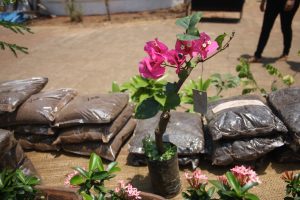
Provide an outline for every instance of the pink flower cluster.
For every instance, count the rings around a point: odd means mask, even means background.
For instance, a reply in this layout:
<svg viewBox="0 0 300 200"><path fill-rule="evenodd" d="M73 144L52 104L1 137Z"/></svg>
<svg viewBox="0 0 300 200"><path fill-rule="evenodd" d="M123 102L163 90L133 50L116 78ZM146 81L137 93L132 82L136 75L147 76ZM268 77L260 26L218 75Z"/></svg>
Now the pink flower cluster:
<svg viewBox="0 0 300 200"><path fill-rule="evenodd" d="M79 174L79 171L78 173L75 169L74 171L66 175L66 177L64 181L64 185L68 187L76 187L70 184L70 180L71 180L73 176L74 178L74 176Z"/></svg>
<svg viewBox="0 0 300 200"><path fill-rule="evenodd" d="M242 165L243 166L236 166L230 170L236 178L242 187L248 183L256 182L260 184L261 182L255 171L253 170L249 167L248 168ZM228 182L226 177L224 176L220 176L219 179L223 184L228 185Z"/></svg>
<svg viewBox="0 0 300 200"><path fill-rule="evenodd" d="M119 186L113 191L119 196L123 198L121 199L128 200L137 200L142 199L140 195L140 191L139 191L130 184L125 184L125 181L121 180L120 182L119 180Z"/></svg>
<svg viewBox="0 0 300 200"><path fill-rule="evenodd" d="M205 175L201 173L203 172L199 169L197 169L191 174L187 172L185 172L185 176L190 186L195 189L199 189L201 186L202 185L207 183L208 179L209 178Z"/></svg>
<svg viewBox="0 0 300 200"><path fill-rule="evenodd" d="M169 50L168 47L157 39L147 42L144 48L144 50L148 53L148 57L145 57L139 64L139 71L142 77L146 78L157 79L163 76L165 72L165 67L170 66L176 68L176 73L178 74L187 60L187 56L190 56L190 60L195 57L200 57L203 61L210 55L217 51L218 45L216 41L211 41L211 39L206 33L202 32L199 36L200 38L196 40L186 41L177 40L176 44L174 49Z"/></svg>

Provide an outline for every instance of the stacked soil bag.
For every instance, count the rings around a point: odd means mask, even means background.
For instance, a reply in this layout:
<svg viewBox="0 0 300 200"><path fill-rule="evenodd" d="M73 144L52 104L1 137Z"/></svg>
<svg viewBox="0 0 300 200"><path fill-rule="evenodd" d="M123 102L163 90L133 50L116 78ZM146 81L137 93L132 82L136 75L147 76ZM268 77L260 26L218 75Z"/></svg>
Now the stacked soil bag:
<svg viewBox="0 0 300 200"><path fill-rule="evenodd" d="M274 111L284 123L288 129L289 133L287 136L287 140L288 144L286 147L281 149L276 156L279 161L284 162L300 161L300 155L299 157L300 147L300 88L295 87L291 88L287 88L276 91L271 93L268 97L268 101L270 105Z"/></svg>
<svg viewBox="0 0 300 200"><path fill-rule="evenodd" d="M52 125L58 112L70 102L77 94L76 90L70 89L57 89L59 90L41 92L30 97L13 112L0 115L1 126L10 126L10 129L14 131L16 137L19 141L23 149L29 150L48 151L52 151L59 150L59 146L51 144L57 137L55 130L51 128L51 124Z"/></svg>
<svg viewBox="0 0 300 200"><path fill-rule="evenodd" d="M20 168L25 174L30 175L37 175L36 171L31 162L25 155L20 145L15 139L12 132L8 131L9 130L0 129L0 161L1 159L0 166L0 170L7 169L13 169Z"/></svg>
<svg viewBox="0 0 300 200"><path fill-rule="evenodd" d="M63 150L76 154L89 156L91 152L95 152L101 157L111 161L115 160L118 153L123 144L131 135L135 127L135 121L131 119L134 109L133 105L128 103L128 95L121 93L114 93L110 94L105 94L94 96L78 96L57 114L54 126L59 129L59 135L53 144L61 146Z"/></svg>
<svg viewBox="0 0 300 200"><path fill-rule="evenodd" d="M207 126L209 131L208 135L211 143L207 145L211 148L212 164L215 165L228 165L241 162L254 161L260 158L276 148L280 147L284 145L283 135L286 135L287 130L283 123L273 114L270 108L266 106L258 96L250 95L248 96L239 96L221 100L210 104L208 108L207 119Z"/></svg>
<svg viewBox="0 0 300 200"><path fill-rule="evenodd" d="M202 124L200 116L196 114L177 112L173 111L175 112L171 112L171 117L167 127L166 131L163 136L163 142L170 142L176 145L178 149L179 164L184 165L191 163L195 168L198 164L199 154L204 152L204 136L202 128ZM155 135L155 130L158 124L160 115L162 113L158 113L155 117L143 120L138 120L136 128L134 132L134 136L129 143L130 147L129 152L130 150L131 156L130 154L131 159L130 162L134 165L144 164L146 162L145 160L142 143L143 139L149 135L154 141Z"/></svg>

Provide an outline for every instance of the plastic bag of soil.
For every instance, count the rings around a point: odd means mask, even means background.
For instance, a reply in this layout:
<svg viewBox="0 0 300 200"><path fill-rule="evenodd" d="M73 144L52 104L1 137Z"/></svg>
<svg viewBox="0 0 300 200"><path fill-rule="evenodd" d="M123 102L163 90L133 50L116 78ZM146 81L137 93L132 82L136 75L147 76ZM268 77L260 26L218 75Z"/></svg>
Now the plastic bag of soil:
<svg viewBox="0 0 300 200"><path fill-rule="evenodd" d="M130 119L129 121L115 137L113 140L108 143L94 142L87 142L80 144L62 144L62 149L68 152L80 155L89 156L93 151L101 157L108 160L112 161L116 160L118 154L122 146L131 135L136 125L136 121L134 119Z"/></svg>
<svg viewBox="0 0 300 200"><path fill-rule="evenodd" d="M57 112L58 112L72 100L77 94L76 90L70 89L57 89L59 90L41 92L33 95L29 98L21 105L19 107L15 112L0 115L0 126L4 127L10 125L39 124L51 124L54 120Z"/></svg>
<svg viewBox="0 0 300 200"><path fill-rule="evenodd" d="M228 140L243 138L255 137L259 136L260 137L274 134L275 133L281 134L287 132L287 130L283 123L273 114L270 108L265 105L259 96L251 95L244 95L221 100L211 103L208 107L208 112L206 116L208 125L209 132L211 135L214 141L222 139L230 139Z"/></svg>
<svg viewBox="0 0 300 200"><path fill-rule="evenodd" d="M284 142L281 136L270 138L257 138L237 140L232 142L228 141L224 142L217 142L213 144L212 163L214 165L228 165L233 164L237 162L241 162L254 161L260 158L275 149L284 145Z"/></svg>
<svg viewBox="0 0 300 200"><path fill-rule="evenodd" d="M68 144L77 143L81 143L89 141L96 141L100 142L107 143L121 130L131 117L133 113L134 109L134 107L132 104L128 104L115 120L112 122L107 124L89 125L84 125L67 128L63 129L59 131L59 135L57 139L54 143L55 144L59 144L63 143Z"/></svg>
<svg viewBox="0 0 300 200"><path fill-rule="evenodd" d="M193 155L201 153L204 151L204 134L203 134L201 118L196 114L186 113L185 112L175 112L171 112L171 116L166 131L163 136L163 142L170 142L176 145L178 150L178 155ZM158 113L155 117L143 120L138 120L136 128L134 132L134 136L129 143L130 147L130 153L139 154L144 154L142 146L142 142L145 137L149 135L154 141L155 135L155 130L158 124L160 115L162 113Z"/></svg>
<svg viewBox="0 0 300 200"><path fill-rule="evenodd" d="M272 152L272 156L274 160L280 163L289 163L300 162L300 154L299 150L298 152L293 151L292 149L285 145L285 146L282 147L277 149Z"/></svg>
<svg viewBox="0 0 300 200"><path fill-rule="evenodd" d="M57 131L49 126L50 125L19 125L15 126L9 127L9 130L13 131L15 134L30 135L47 135L52 136L50 135L55 135Z"/></svg>
<svg viewBox="0 0 300 200"><path fill-rule="evenodd" d="M74 126L74 125L91 124L98 124L109 123L113 121L121 112L127 104L129 99L128 95L123 93L112 93L110 94L104 94L93 96L78 96L59 112L56 118L55 123L55 127L61 127L59 128Z"/></svg>
<svg viewBox="0 0 300 200"><path fill-rule="evenodd" d="M268 99L267 97L269 103L274 110L282 120L288 128L289 132L292 136L293 149L296 151L299 150L300 146L300 88L287 88L276 91L269 94Z"/></svg>
<svg viewBox="0 0 300 200"><path fill-rule="evenodd" d="M16 134L15 132L15 136L24 150L28 150L45 151L58 151L60 150L60 146L52 143L56 140L57 136L39 135L28 135Z"/></svg>
<svg viewBox="0 0 300 200"><path fill-rule="evenodd" d="M17 80L1 82L0 85L0 111L7 112L12 112L21 104L26 100L33 94L37 93L43 89L46 84L47 84L48 80L47 78L39 77L33 77L35 78L21 80Z"/></svg>
<svg viewBox="0 0 300 200"><path fill-rule="evenodd" d="M0 161L1 159L0 166L0 170L5 169L13 169L20 168L25 174L30 175L38 175L34 167L31 162L25 155L23 150L20 145L15 139L12 132L1 129L0 130ZM11 146L11 149L6 147ZM6 143L6 146L2 144ZM9 145L7 145L8 141Z"/></svg>

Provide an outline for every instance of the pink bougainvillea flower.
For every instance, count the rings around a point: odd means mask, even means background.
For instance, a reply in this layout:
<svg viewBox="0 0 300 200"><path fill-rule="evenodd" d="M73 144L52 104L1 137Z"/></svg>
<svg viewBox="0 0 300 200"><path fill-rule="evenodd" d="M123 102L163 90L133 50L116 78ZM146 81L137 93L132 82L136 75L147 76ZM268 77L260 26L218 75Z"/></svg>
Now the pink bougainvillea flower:
<svg viewBox="0 0 300 200"><path fill-rule="evenodd" d="M169 51L168 51L166 55L168 63L172 64L170 65L175 65L177 69L176 70L177 75L180 72L181 68L181 67L186 61L186 56L181 53L179 53L175 50L171 50Z"/></svg>
<svg viewBox="0 0 300 200"><path fill-rule="evenodd" d="M125 184L125 181L121 180L119 183L117 189L116 187L114 191L121 199L128 200L139 200L141 199L140 192L130 184Z"/></svg>
<svg viewBox="0 0 300 200"><path fill-rule="evenodd" d="M139 71L142 77L146 78L157 79L163 76L165 72L165 67L162 66L163 60L157 60L155 61L150 58L151 57L147 57L140 61L139 66Z"/></svg>
<svg viewBox="0 0 300 200"><path fill-rule="evenodd" d="M190 186L195 189L199 189L201 186L202 185L207 183L208 179L209 178L205 175L201 173L203 172L199 169L197 169L191 174L190 174L187 172L185 172L185 176Z"/></svg>
<svg viewBox="0 0 300 200"><path fill-rule="evenodd" d="M165 54L167 53L168 49L168 47L164 44L161 42L156 38L154 41L151 41L147 42L144 48L144 49L148 54L152 60L160 60L165 58Z"/></svg>
<svg viewBox="0 0 300 200"><path fill-rule="evenodd" d="M200 32L200 38L195 44L195 51L197 51L200 55L203 61L205 59L210 55L211 55L217 51L218 47L219 47L217 42L215 41L211 41L211 39L206 33L202 32L201 34Z"/></svg>
<svg viewBox="0 0 300 200"><path fill-rule="evenodd" d="M175 50L179 53L183 54L184 55L190 55L192 57L196 56L198 53L197 48L198 44L197 46L197 40L186 41L178 40L177 39L175 46Z"/></svg>
<svg viewBox="0 0 300 200"><path fill-rule="evenodd" d="M243 186L248 183L254 182L261 183L261 182L255 171L253 171L249 166L248 168L242 165L243 166L235 166L235 167L231 169L231 171L235 177L236 177L239 182L241 186Z"/></svg>

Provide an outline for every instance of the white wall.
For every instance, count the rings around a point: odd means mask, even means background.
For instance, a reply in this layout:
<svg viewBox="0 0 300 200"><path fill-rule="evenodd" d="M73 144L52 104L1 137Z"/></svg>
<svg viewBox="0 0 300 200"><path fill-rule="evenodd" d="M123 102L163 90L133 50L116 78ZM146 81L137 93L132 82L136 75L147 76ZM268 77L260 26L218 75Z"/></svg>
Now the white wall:
<svg viewBox="0 0 300 200"><path fill-rule="evenodd" d="M161 9L172 7L181 3L185 0L110 0L110 9L111 13L132 12ZM84 15L89 15L106 14L106 10L104 0L75 0L78 4L80 9ZM65 0L41 0L42 3L47 7L51 14L58 15L67 15L65 7Z"/></svg>

